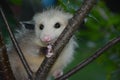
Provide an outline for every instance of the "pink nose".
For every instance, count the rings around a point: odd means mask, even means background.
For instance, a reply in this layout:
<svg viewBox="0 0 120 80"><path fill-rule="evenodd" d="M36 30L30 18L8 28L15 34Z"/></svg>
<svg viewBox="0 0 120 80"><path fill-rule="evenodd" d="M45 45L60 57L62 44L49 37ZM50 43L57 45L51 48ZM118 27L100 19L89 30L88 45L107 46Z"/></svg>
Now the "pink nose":
<svg viewBox="0 0 120 80"><path fill-rule="evenodd" d="M51 38L50 36L45 36L42 40L42 41L47 42L48 42L52 39Z"/></svg>

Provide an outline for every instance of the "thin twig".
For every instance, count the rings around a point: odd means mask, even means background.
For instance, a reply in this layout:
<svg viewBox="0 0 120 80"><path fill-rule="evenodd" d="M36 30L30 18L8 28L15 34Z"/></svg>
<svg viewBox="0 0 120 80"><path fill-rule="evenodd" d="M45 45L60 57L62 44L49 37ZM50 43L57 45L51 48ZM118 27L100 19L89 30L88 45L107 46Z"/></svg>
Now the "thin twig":
<svg viewBox="0 0 120 80"><path fill-rule="evenodd" d="M69 40L72 36L73 34L78 28L80 24L80 22L81 24L87 14L89 13L91 9L94 5L96 2L96 0L85 0L83 4L80 9L79 9L75 15L69 22L67 26L60 36L55 43L54 42L53 49L54 55L52 57L48 58L45 59L41 65L41 66L38 70L36 74L36 80L46 80L46 75L47 77L48 73L56 60L58 57L60 53Z"/></svg>
<svg viewBox="0 0 120 80"><path fill-rule="evenodd" d="M8 58L8 57L5 45L3 41L2 35L1 34L1 30L0 33L0 80L15 80L15 76L14 78L10 65Z"/></svg>
<svg viewBox="0 0 120 80"><path fill-rule="evenodd" d="M103 53L114 45L118 43L119 41L120 43L120 37L118 37L108 42L106 45L99 49L91 56L85 60L83 61L79 64L69 71L64 75L56 79L57 80L64 80L74 74L79 71L83 68L87 66L89 64L95 60Z"/></svg>
<svg viewBox="0 0 120 80"><path fill-rule="evenodd" d="M12 32L10 27L5 16L3 11L1 7L0 8L0 12L5 23L6 27L8 31L13 44L22 62L29 77L31 80L32 74L32 72L23 54L17 42L17 40L16 40L14 35L13 32Z"/></svg>

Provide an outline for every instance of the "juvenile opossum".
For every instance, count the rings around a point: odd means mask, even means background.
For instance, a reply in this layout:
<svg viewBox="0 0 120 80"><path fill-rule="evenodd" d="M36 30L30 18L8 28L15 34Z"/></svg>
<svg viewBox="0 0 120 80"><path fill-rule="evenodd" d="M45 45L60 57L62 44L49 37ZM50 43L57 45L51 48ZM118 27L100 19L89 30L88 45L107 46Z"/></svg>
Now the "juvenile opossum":
<svg viewBox="0 0 120 80"><path fill-rule="evenodd" d="M38 69L40 65L45 57L45 55L40 52L40 48L45 47L49 44L53 44L58 37L67 25L68 21L72 16L71 14L64 12L61 10L54 9L50 9L40 13L36 14L33 18L33 19L35 23L35 30L33 31L26 30L22 31L19 31L20 36L17 39L19 44L26 59L29 65L33 72L36 72ZM55 78L60 76L61 74L62 76L63 69L72 61L75 47L76 47L76 43L74 39L73 40L73 36L65 47L57 60L49 73L47 80L50 80L50 77L53 76ZM7 51L9 51L9 57L12 69L16 79L19 80L25 80L27 79L27 75L19 58L16 52L13 47Z"/></svg>

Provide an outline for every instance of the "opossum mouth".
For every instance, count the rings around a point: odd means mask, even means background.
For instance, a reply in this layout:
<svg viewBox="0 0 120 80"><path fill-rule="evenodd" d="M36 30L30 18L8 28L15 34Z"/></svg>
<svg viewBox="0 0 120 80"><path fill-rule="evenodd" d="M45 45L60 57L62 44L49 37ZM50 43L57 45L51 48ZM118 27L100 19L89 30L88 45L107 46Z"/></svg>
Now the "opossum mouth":
<svg viewBox="0 0 120 80"><path fill-rule="evenodd" d="M50 45L54 44L55 40L50 40L52 41L46 42L47 45L51 44Z"/></svg>
<svg viewBox="0 0 120 80"><path fill-rule="evenodd" d="M54 39L47 43L48 44L53 45L57 39L56 37L55 39Z"/></svg>
<svg viewBox="0 0 120 80"><path fill-rule="evenodd" d="M42 44L47 45L51 44L49 45L55 44L53 43L57 40L56 39L46 42L45 42L40 39L40 42L42 42Z"/></svg>

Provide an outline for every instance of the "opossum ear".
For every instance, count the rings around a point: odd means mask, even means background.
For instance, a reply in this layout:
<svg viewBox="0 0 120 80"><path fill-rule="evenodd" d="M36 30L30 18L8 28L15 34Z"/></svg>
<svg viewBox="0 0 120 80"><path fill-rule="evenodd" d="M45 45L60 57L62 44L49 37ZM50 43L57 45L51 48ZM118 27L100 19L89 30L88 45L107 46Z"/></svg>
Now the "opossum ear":
<svg viewBox="0 0 120 80"><path fill-rule="evenodd" d="M20 23L22 26L23 27L27 29L33 30L35 26L35 22L32 20L30 21L21 21Z"/></svg>
<svg viewBox="0 0 120 80"><path fill-rule="evenodd" d="M70 19L74 16L71 14L67 13L66 16L69 20Z"/></svg>

